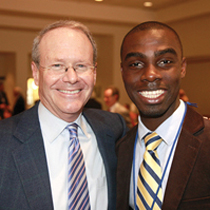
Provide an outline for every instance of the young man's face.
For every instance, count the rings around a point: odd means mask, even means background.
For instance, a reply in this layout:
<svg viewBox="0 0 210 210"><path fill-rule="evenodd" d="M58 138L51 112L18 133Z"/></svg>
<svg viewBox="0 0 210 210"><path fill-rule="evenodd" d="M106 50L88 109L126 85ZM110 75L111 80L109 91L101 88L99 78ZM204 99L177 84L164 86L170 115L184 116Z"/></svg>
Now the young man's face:
<svg viewBox="0 0 210 210"><path fill-rule="evenodd" d="M180 81L185 75L185 70L186 64L185 59L182 58L180 45L175 35L169 29L152 29L148 30L140 31L132 33L125 39L122 50L122 60L121 65L122 75L127 92L132 101L135 103L141 115L141 118L155 118L163 116L165 119L169 117L179 105L179 95Z"/></svg>

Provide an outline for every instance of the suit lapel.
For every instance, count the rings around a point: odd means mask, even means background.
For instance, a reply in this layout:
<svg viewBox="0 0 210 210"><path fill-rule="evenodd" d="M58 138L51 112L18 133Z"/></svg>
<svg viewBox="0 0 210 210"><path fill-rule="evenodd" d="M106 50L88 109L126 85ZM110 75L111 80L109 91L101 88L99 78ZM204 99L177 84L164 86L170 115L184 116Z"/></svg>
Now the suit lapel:
<svg viewBox="0 0 210 210"><path fill-rule="evenodd" d="M110 146L114 145L113 144L113 137L114 135L106 124L104 123L105 121L103 116L98 116L96 117L92 115L89 111L90 110L86 110L83 114L93 130L94 134L95 134L98 145L99 150L103 159L105 166L109 161L111 162L113 161L112 156L116 154L110 154L110 150L109 152Z"/></svg>
<svg viewBox="0 0 210 210"><path fill-rule="evenodd" d="M42 136L38 119L37 109L38 105L30 110L26 111L23 115L17 127L14 137L23 143L13 152L14 163L15 162L28 202L31 209L53 209L51 193L48 172L43 142Z"/></svg>
<svg viewBox="0 0 210 210"><path fill-rule="evenodd" d="M195 112L189 107L187 113L183 127L177 146L174 156L173 162L171 168L166 190L163 204L162 209L169 210L167 209L173 210L177 209L179 204L181 200L185 189L195 162L202 142L195 136L202 130L204 126L202 117ZM196 125L193 125L193 122L196 122Z"/></svg>
<svg viewBox="0 0 210 210"><path fill-rule="evenodd" d="M133 155L135 139L136 134L138 126L139 125L137 125L126 134L126 136L119 141L116 146L117 155L118 159L117 170L117 209L122 209L120 210L128 209L129 203L129 199L130 187L131 173L133 161ZM121 143L120 150L118 147Z"/></svg>
<svg viewBox="0 0 210 210"><path fill-rule="evenodd" d="M92 115L89 111L90 110L86 110L83 115L87 118L86 119L90 125L93 130L94 134L95 134L99 150L103 160L106 170L109 175L114 176L114 174L112 175L109 170L111 165L114 165L116 161L116 158L115 153L111 153L110 150L111 147L112 149L114 144L115 146L115 142L113 141L113 137L114 135L106 124L104 123L105 121L103 116L98 116L96 117Z"/></svg>
<svg viewBox="0 0 210 210"><path fill-rule="evenodd" d="M97 112L86 109L83 114L93 130L94 134L95 134L99 150L104 163L105 168L108 187L108 209L115 209L116 201L116 167L117 161L115 151L115 142L113 130L112 132L109 125L105 123L108 123L108 118L105 119L102 112L98 115L97 116ZM110 119L111 123L112 119Z"/></svg>

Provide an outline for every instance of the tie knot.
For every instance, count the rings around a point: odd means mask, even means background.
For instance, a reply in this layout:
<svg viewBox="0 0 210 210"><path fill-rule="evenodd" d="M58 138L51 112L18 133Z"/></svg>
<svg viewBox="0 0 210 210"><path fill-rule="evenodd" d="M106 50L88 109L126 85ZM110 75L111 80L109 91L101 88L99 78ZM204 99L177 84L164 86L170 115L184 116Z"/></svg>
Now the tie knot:
<svg viewBox="0 0 210 210"><path fill-rule="evenodd" d="M145 137L144 138L144 139L146 150L152 150L152 151L156 150L159 145L162 141L162 139L157 133L153 132L154 133L147 133Z"/></svg>
<svg viewBox="0 0 210 210"><path fill-rule="evenodd" d="M70 135L70 137L71 139L77 137L77 131L78 125L75 123L73 123L67 126L67 127L69 131Z"/></svg>

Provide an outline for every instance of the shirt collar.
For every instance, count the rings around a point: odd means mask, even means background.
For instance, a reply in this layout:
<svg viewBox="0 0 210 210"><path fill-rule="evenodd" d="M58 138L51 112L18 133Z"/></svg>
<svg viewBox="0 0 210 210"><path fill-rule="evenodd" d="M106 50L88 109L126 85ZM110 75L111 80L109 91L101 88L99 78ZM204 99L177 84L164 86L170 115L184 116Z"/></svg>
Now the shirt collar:
<svg viewBox="0 0 210 210"><path fill-rule="evenodd" d="M87 137L88 136L87 125L88 124L85 118L82 114L83 113L81 113L75 122L78 124L80 131L81 129L82 134L86 136Z"/></svg>
<svg viewBox="0 0 210 210"><path fill-rule="evenodd" d="M66 128L69 124L73 123L77 123L78 125L78 129L80 129L83 134L87 136L87 133L85 123L86 119L85 121L84 115L83 117L81 113L79 116L74 122L69 123L57 117L53 114L40 102L39 105L38 110L39 120L41 125L42 131L45 135L50 143L52 143Z"/></svg>
<svg viewBox="0 0 210 210"><path fill-rule="evenodd" d="M181 124L182 120L185 110L185 105L183 101L181 99L178 107L171 116L164 121L155 131L163 140L167 145L171 145L174 141L177 133ZM142 139L148 132L152 132L142 123L141 118L139 115L138 119L139 123L138 125L138 129L139 139L143 140Z"/></svg>

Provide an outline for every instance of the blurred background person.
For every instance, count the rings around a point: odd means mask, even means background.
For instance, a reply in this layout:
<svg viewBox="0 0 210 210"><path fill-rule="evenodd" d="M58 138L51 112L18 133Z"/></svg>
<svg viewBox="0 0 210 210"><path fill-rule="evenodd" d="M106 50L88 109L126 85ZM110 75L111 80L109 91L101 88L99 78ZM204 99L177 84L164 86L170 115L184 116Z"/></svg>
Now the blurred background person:
<svg viewBox="0 0 210 210"><path fill-rule="evenodd" d="M132 102L130 105L129 109L130 113L129 112L130 116L132 125L135 126L138 122L138 117L139 113L137 108L135 104Z"/></svg>
<svg viewBox="0 0 210 210"><path fill-rule="evenodd" d="M181 99L186 102L190 101L189 100L189 99L184 90L182 89L179 90L179 95L180 99Z"/></svg>
<svg viewBox="0 0 210 210"><path fill-rule="evenodd" d="M22 94L22 89L19 87L15 87L13 91L14 97L15 97L15 101L12 115L15 115L24 111L25 109L25 100Z"/></svg>
<svg viewBox="0 0 210 210"><path fill-rule="evenodd" d="M4 90L4 85L3 81L0 81L0 119L4 119L10 117L11 117L11 112L10 107L6 93Z"/></svg>
<svg viewBox="0 0 210 210"><path fill-rule="evenodd" d="M124 118L129 129L133 127L131 121L129 111L126 107L119 103L119 96L120 98L119 89L117 87L113 86L109 86L109 87L105 89L104 94L104 101L107 107L109 112L118 113Z"/></svg>

